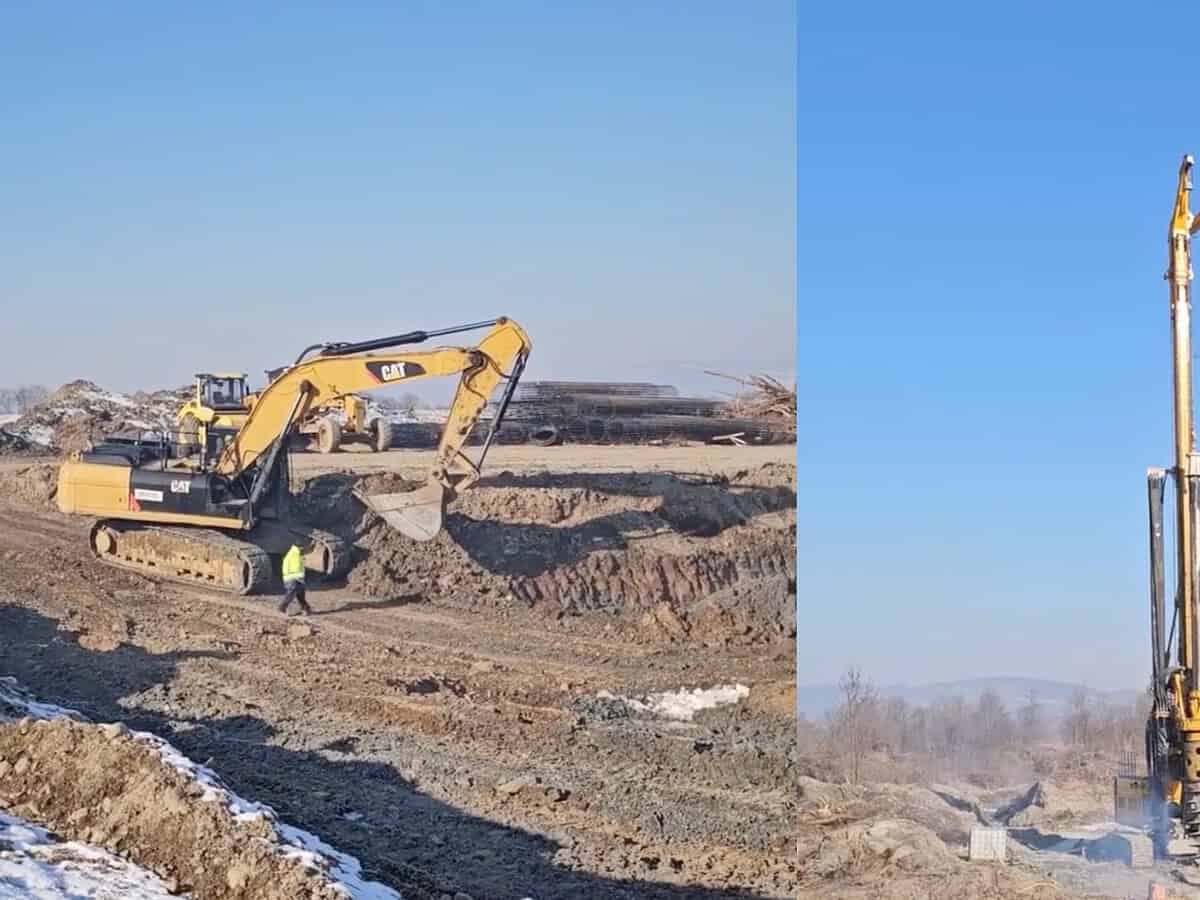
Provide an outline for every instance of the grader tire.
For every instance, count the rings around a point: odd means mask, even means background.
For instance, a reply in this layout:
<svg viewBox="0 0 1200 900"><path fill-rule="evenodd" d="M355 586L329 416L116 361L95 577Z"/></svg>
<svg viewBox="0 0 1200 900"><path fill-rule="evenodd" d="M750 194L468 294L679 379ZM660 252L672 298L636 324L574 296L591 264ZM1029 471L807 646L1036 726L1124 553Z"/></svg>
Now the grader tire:
<svg viewBox="0 0 1200 900"><path fill-rule="evenodd" d="M190 456L200 451L200 441L199 436L200 424L197 418L189 413L184 416L178 427L178 438L177 442L180 454L184 456Z"/></svg>
<svg viewBox="0 0 1200 900"><path fill-rule="evenodd" d="M376 452L384 452L391 447L393 438L391 421L381 417L373 420L370 425L371 439L371 447Z"/></svg>
<svg viewBox="0 0 1200 900"><path fill-rule="evenodd" d="M330 418L326 418L321 421L318 429L317 442L319 453L326 454L336 452L341 444L341 428L338 422Z"/></svg>

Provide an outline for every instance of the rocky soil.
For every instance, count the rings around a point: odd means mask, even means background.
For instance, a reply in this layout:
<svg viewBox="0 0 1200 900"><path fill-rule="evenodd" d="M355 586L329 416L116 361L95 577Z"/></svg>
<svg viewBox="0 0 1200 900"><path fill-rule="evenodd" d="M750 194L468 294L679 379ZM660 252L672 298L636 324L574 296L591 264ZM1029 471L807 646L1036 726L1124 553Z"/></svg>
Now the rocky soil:
<svg viewBox="0 0 1200 900"><path fill-rule="evenodd" d="M470 609L529 608L553 619L602 615L606 625L635 640L696 640L747 643L787 640L795 636L795 467L770 463L728 474L683 477L673 474L505 473L487 478L453 504L444 533L431 543L415 543L389 528L352 495L353 488L368 494L407 490L409 481L396 474L323 474L299 483L297 505L300 516L355 543L359 558L348 579L352 589L388 602L412 597Z"/></svg>
<svg viewBox="0 0 1200 900"><path fill-rule="evenodd" d="M1162 861L1146 868L1131 868L1129 836L1111 821L1111 788L1098 781L1067 780L1061 786L1053 780L987 791L967 785L833 784L804 774L798 778L800 801L798 814L800 897L891 898L902 900L939 896L970 898L1017 897L1144 899L1151 881L1166 887L1170 898L1198 898L1200 891L1187 883L1195 868ZM967 861L970 830L978 826L1007 828L1009 861L1005 864Z"/></svg>
<svg viewBox="0 0 1200 900"><path fill-rule="evenodd" d="M419 900L466 893L475 898L685 898L792 897L800 887L795 852L794 644L774 613L745 612L750 630L725 628L707 638L690 611L714 598L751 596L763 573L738 574L738 545L722 534L793 533L781 503L790 472L763 465L787 461L791 448L664 448L603 455L625 480L609 480L590 449L551 448L534 458L523 448L496 448L491 471L512 471L464 499L450 534L465 534L509 509L502 533L516 534L524 520L539 537L511 540L520 566L532 566L549 545L576 549L569 566L587 566L583 545L550 533L555 527L611 535L598 554L629 553L645 544L673 557L725 553L736 578L670 585L648 602L618 584L600 602L565 590L548 602L518 597L515 585L545 575L452 542L435 549L436 567L410 548L391 557L396 587L370 595L354 586L314 586L309 598L317 613L305 623L278 617L265 599L223 597L96 566L85 550L86 521L61 516L46 504L53 470L22 460L0 461L0 666L40 696L79 709L95 721L117 721L158 735L214 770L237 793L269 803L281 816L361 859L366 875ZM712 518L688 527L685 494L694 491L738 494L723 507L720 534L703 534ZM336 463L353 468L360 459L410 479L426 462L399 454L345 454ZM700 696L724 699L683 716L672 711ZM302 479L335 473L312 468L329 459L293 464ZM367 522L359 565L370 564L374 531ZM614 539L650 523L665 533ZM547 471L578 480L551 485Z"/></svg>
<svg viewBox="0 0 1200 900"><path fill-rule="evenodd" d="M203 769L198 780L195 767L158 738L133 733L120 724L95 725L66 718L43 719L27 717L0 722L0 806L65 838L105 848L158 875L167 890L215 900L235 900L252 897L264 900L346 900L329 870L329 860L283 841L274 813L233 798Z"/></svg>
<svg viewBox="0 0 1200 900"><path fill-rule="evenodd" d="M191 396L191 388L124 394L105 390L90 381L76 380L63 385L46 400L4 426L0 436L0 456L49 450L65 453L85 448L88 443L110 435L138 436L144 432L162 432L170 427L180 406Z"/></svg>

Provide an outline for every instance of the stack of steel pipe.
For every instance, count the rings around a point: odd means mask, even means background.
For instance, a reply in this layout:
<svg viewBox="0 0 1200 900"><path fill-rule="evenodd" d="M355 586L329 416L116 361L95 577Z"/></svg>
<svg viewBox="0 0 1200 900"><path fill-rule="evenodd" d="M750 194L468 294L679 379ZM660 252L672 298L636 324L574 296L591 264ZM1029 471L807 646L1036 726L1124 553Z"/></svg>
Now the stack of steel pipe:
<svg viewBox="0 0 1200 900"><path fill-rule="evenodd" d="M546 446L560 443L627 444L669 441L694 441L735 440L749 444L792 443L796 435L782 423L758 418L727 418L724 400L681 397L675 386L637 383L549 381L519 384L495 439L498 444L537 444ZM395 424L393 438L394 446L425 447L437 445L440 424ZM470 443L477 443L490 428L490 422L481 419Z"/></svg>

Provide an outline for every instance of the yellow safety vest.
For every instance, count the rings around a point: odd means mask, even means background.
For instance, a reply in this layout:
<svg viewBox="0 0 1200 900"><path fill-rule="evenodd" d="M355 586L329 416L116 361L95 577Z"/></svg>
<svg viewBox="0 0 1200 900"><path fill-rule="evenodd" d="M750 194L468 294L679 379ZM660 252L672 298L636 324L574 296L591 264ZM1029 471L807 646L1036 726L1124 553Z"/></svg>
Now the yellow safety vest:
<svg viewBox="0 0 1200 900"><path fill-rule="evenodd" d="M304 561L300 549L294 545L283 558L282 569L282 575L285 582L296 580L303 579L305 571Z"/></svg>

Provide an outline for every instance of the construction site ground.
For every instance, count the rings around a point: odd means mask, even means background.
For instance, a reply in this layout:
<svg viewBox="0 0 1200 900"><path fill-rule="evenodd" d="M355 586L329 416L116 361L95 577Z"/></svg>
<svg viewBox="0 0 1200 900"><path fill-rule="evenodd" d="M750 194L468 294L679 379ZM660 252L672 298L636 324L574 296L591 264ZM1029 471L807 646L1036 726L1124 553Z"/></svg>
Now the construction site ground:
<svg viewBox="0 0 1200 900"><path fill-rule="evenodd" d="M416 898L468 894L475 898L692 898L787 897L796 895L794 636L736 625L729 633L690 629L667 612L619 616L535 603L430 602L417 591L378 599L346 585L311 586L312 617L301 621L274 612L277 596L236 598L97 565L85 546L89 520L62 516L45 500L47 460L0 457L0 668L42 699L78 709L97 722L120 722L164 737L197 762L213 768L238 794L272 805L280 816L360 858L365 874ZM640 478L742 477L763 467L794 470L794 447L570 447L496 447L489 459L489 473L511 472L512 485L539 473L594 475L631 473ZM356 449L334 455L294 454L291 467L297 480L370 472L420 478L433 456L420 451L360 452ZM750 689L736 701L681 718L644 715L619 699L736 684ZM438 586L443 595L457 590L454 579Z"/></svg>

